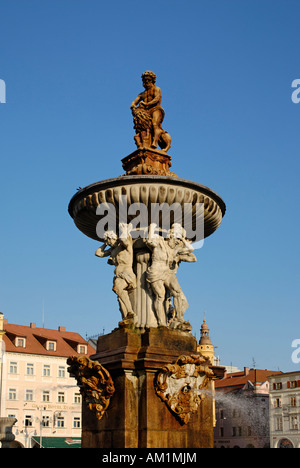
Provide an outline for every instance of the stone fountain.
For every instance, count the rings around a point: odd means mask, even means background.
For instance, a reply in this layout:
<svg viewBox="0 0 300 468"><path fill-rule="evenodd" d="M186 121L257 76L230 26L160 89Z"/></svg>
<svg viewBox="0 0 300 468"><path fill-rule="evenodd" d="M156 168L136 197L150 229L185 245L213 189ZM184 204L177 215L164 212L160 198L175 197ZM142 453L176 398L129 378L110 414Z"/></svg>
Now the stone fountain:
<svg viewBox="0 0 300 468"><path fill-rule="evenodd" d="M192 327L184 316L188 303L176 276L180 262L196 262L193 244L211 235L220 225L226 209L225 204L219 195L209 188L196 182L183 179L171 171L171 156L167 154L171 146L171 137L162 127L165 113L161 105L161 90L156 84L156 75L148 70L142 76L144 89L131 104L135 133L134 139L138 149L121 160L125 173L117 177L96 182L78 191L69 202L69 213L78 229L87 236L101 243L95 253L98 258L106 257L114 269L113 290L117 297L121 318L117 328L109 334L99 337L96 354L89 359L69 357L69 371L77 380L83 396L83 416L82 447L120 448L180 448L213 447L213 400L208 395L213 386L213 380L223 377L224 369L213 365L208 358L197 353L197 342L191 333Z"/></svg>

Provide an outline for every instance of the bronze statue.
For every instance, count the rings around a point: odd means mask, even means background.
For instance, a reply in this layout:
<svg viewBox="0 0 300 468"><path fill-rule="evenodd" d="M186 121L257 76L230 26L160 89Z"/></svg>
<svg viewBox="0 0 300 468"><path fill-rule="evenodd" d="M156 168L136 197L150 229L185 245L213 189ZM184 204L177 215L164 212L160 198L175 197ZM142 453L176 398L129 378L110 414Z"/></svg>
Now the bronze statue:
<svg viewBox="0 0 300 468"><path fill-rule="evenodd" d="M165 113L163 108L161 106L161 101L162 97L160 88L155 85L156 81L156 75L151 71L147 71L142 74L142 79L145 90L137 96L130 106L134 120L134 127L137 133L134 138L138 148L149 147L157 149L157 143L163 151L167 152L171 146L171 138L169 134L162 129L161 125L163 121Z"/></svg>

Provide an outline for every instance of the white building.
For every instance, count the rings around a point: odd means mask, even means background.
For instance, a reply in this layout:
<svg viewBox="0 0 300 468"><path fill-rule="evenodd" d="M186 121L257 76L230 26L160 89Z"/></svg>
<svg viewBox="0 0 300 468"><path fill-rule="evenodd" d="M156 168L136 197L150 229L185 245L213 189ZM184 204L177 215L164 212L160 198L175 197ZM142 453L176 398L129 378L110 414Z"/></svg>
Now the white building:
<svg viewBox="0 0 300 468"><path fill-rule="evenodd" d="M300 448L300 371L296 372L292 372L270 377L269 379L270 383L270 444L271 448Z"/></svg>
<svg viewBox="0 0 300 468"><path fill-rule="evenodd" d="M9 324L0 313L0 342L2 338L0 353L0 417L15 417L17 421L13 428L16 439L26 448L42 445L44 447L79 446L81 436L81 396L75 379L68 374L67 358L72 355L89 355L95 352L90 346L79 334L65 331L65 327L60 327L56 330L39 328L33 323L28 326Z"/></svg>
<svg viewBox="0 0 300 468"><path fill-rule="evenodd" d="M269 427L269 393L270 385L268 379L271 375L282 373L269 370L251 369L245 366L244 371L226 374L224 378L215 382L216 394L215 392L216 408L215 448L268 448L270 444Z"/></svg>

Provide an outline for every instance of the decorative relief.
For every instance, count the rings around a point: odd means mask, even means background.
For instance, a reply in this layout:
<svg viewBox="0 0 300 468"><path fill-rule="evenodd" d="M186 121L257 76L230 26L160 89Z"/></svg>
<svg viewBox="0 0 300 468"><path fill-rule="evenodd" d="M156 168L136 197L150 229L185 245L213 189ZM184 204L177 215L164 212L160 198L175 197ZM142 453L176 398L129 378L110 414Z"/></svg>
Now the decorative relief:
<svg viewBox="0 0 300 468"><path fill-rule="evenodd" d="M90 410L94 412L99 420L101 420L110 403L110 400L115 391L114 384L112 379L109 373L99 362L90 360L90 359L84 356L70 356L67 361L69 365L68 371L70 375L75 377L81 393Z"/></svg>
<svg viewBox="0 0 300 468"><path fill-rule="evenodd" d="M157 175L170 176L177 177L177 175L169 170L171 166L171 157L165 153L159 150L155 150L148 148L140 148L122 160L123 169L126 171L126 175Z"/></svg>
<svg viewBox="0 0 300 468"><path fill-rule="evenodd" d="M207 395L205 391L208 387L209 381L213 378L214 374L210 367L210 362L208 358L201 355L192 355L190 356L181 356L176 360L175 364L168 364L161 369L156 376L154 383L156 393L167 406L172 413L177 417L182 425L188 423L192 414L197 411L201 403Z"/></svg>

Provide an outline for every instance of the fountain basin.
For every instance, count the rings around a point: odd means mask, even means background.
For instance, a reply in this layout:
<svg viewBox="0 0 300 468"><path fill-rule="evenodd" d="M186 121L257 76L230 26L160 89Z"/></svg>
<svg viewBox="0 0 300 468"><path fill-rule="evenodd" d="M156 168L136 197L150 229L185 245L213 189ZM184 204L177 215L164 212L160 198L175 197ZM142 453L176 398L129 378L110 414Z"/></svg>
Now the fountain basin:
<svg viewBox="0 0 300 468"><path fill-rule="evenodd" d="M204 222L204 237L210 236L220 225L226 210L226 205L218 194L204 185L184 179L167 176L145 175L122 176L97 182L79 190L72 198L69 204L68 211L78 229L92 239L103 241L95 229L101 217L96 212L98 206L103 203L109 203L116 207L116 213L118 218L119 201L121 196L125 197L127 205L130 206L134 203L143 203L149 210L150 215L151 204L180 204L183 212L185 206L189 207L191 216L187 218L193 229L201 216ZM196 210L196 204L203 204L203 210L201 214ZM127 222L128 223L136 216L127 214ZM188 228L182 216L182 225L189 232ZM193 241L192 235L187 235L188 240Z"/></svg>

